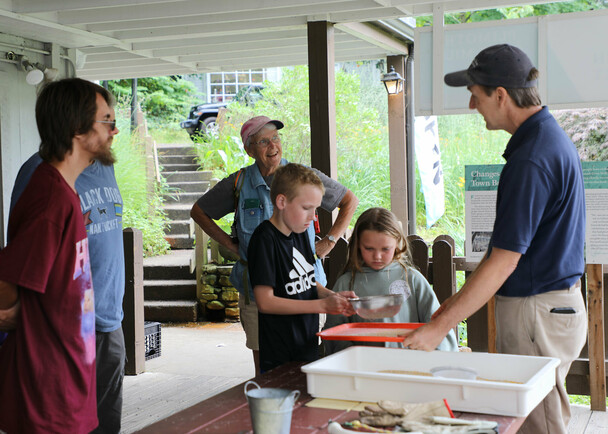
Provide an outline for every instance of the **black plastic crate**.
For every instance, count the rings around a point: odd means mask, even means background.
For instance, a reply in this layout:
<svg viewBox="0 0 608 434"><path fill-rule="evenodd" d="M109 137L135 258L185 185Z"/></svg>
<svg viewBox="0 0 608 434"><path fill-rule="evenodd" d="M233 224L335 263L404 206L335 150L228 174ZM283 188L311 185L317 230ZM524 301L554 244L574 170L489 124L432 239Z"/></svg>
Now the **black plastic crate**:
<svg viewBox="0 0 608 434"><path fill-rule="evenodd" d="M145 360L149 360L161 356L161 324L158 322L147 321L144 323L145 333Z"/></svg>

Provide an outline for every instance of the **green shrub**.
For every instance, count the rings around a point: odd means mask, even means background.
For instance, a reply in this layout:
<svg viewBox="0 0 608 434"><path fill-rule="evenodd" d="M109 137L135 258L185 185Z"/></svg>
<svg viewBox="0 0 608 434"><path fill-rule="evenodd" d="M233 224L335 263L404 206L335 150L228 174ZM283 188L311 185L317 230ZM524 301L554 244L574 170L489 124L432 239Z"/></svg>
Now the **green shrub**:
<svg viewBox="0 0 608 434"><path fill-rule="evenodd" d="M146 191L147 186L146 171L146 160L143 147L135 136L129 135L129 122L128 109L123 103L119 102L116 109L117 126L122 131L114 137L113 149L117 159L115 166L116 179L123 199L123 228L133 227L142 230L144 256L151 256L158 255L168 252L169 245L165 238L164 229L166 225L166 218L162 208L162 197L165 187L157 186L155 191L148 195Z"/></svg>

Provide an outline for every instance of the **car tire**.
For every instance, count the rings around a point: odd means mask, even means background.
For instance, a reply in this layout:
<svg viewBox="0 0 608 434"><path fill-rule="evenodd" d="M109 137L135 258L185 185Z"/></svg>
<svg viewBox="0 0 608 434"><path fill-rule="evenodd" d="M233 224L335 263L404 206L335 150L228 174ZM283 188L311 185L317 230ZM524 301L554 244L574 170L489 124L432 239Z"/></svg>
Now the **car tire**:
<svg viewBox="0 0 608 434"><path fill-rule="evenodd" d="M198 123L192 134L190 136L193 141L198 137L203 134L217 134L217 125L216 121L217 119L214 115L201 120L200 119Z"/></svg>
<svg viewBox="0 0 608 434"><path fill-rule="evenodd" d="M199 129L203 132L210 134L217 134L218 125L217 124L217 117L213 116L205 118L201 121L203 122L199 122ZM201 124L205 125L204 126L203 128Z"/></svg>

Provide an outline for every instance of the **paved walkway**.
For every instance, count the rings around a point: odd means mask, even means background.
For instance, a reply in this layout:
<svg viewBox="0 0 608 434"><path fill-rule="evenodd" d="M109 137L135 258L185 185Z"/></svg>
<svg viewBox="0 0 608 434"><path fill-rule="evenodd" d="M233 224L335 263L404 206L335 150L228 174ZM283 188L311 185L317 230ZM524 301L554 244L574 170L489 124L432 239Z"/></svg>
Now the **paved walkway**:
<svg viewBox="0 0 608 434"><path fill-rule="evenodd" d="M123 413L123 433L131 433L225 390L254 376L254 370L251 352L245 346L245 337L240 323L191 323L179 325L163 324L161 330L161 356L147 361L145 366L146 372L137 376L129 376L125 378ZM591 412L588 406L573 406L573 415L567 434L596 434L608 432L608 413L598 412Z"/></svg>
<svg viewBox="0 0 608 434"><path fill-rule="evenodd" d="M245 346L245 336L240 323L190 323L179 325L163 324L161 330L161 356L145 362L145 373L135 376L125 376L122 427L122 433L131 433L165 417L223 391L254 376L254 370L251 352Z"/></svg>

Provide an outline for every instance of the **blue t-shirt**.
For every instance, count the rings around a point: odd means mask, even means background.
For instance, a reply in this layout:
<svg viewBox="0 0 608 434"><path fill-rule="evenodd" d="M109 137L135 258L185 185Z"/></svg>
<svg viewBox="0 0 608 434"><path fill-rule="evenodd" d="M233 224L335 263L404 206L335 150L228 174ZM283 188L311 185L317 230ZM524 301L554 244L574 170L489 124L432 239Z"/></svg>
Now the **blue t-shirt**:
<svg viewBox="0 0 608 434"><path fill-rule="evenodd" d="M498 188L495 223L490 245L522 254L516 269L498 291L499 296L527 296L570 287L580 278L584 270L585 206L583 179L581 164L576 148L545 107L540 111L528 118L517 130L510 140L503 156L507 161L502 171Z"/></svg>
<svg viewBox="0 0 608 434"><path fill-rule="evenodd" d="M95 300L96 330L100 332L110 332L120 328L123 316L122 304L125 287L124 253L122 227L122 212L123 202L116 181L113 166L105 166L96 161L83 171L77 179L75 185L79 198L89 242L89 251ZM36 168L43 161L37 152L25 162L19 171L11 197L11 209L17 202Z"/></svg>

